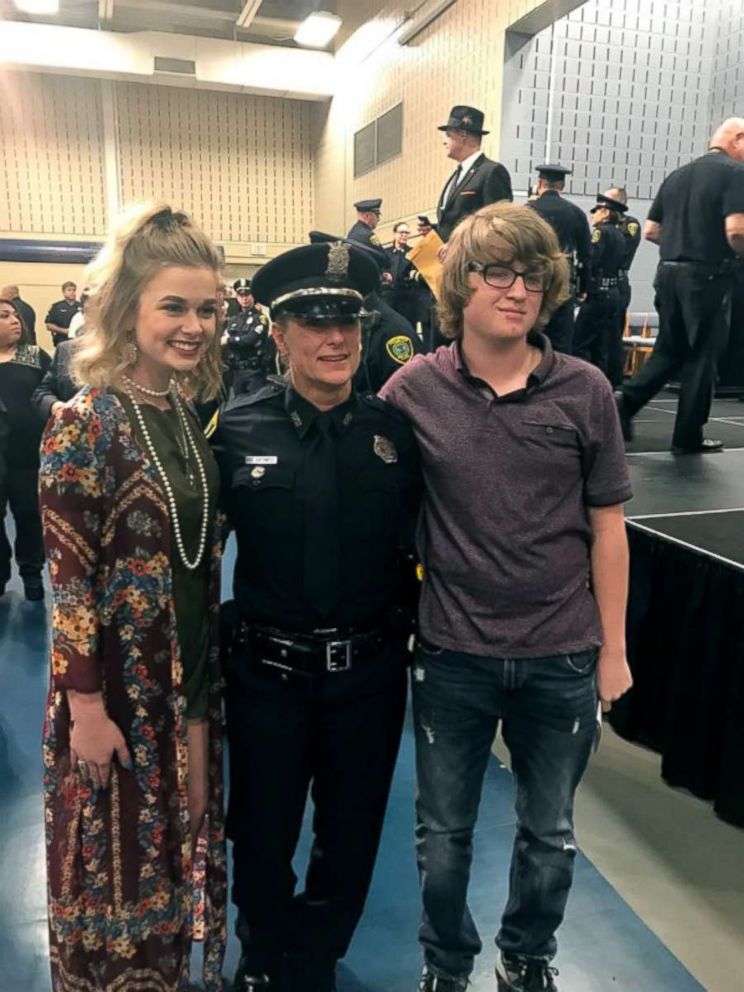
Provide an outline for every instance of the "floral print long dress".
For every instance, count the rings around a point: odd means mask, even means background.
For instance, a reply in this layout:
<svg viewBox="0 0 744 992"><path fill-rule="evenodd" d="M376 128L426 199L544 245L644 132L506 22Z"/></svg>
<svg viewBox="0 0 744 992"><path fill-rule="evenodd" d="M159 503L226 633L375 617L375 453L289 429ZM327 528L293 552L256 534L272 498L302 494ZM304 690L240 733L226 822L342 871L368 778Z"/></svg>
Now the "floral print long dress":
<svg viewBox="0 0 744 992"><path fill-rule="evenodd" d="M124 409L113 393L86 387L52 419L41 444L40 499L53 592L51 676L44 729L45 807L51 968L54 992L175 992L187 982L192 930L193 881L187 793L187 725L170 572L171 536L167 507L156 471L136 443ZM208 992L219 992L226 933L226 875L223 819L221 693L217 644L220 550L215 529L212 554L210 610L205 620L213 634L210 658L209 717L210 751L205 900L204 982ZM103 693L108 714L124 733L136 768L129 773L114 760L110 787L96 796L70 761L68 690Z"/></svg>

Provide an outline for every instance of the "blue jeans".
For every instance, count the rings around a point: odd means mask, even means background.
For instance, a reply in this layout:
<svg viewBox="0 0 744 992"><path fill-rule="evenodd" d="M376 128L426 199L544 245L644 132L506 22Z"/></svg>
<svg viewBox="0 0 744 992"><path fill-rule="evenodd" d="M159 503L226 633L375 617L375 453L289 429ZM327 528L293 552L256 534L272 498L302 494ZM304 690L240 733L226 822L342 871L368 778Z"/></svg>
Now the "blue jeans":
<svg viewBox="0 0 744 992"><path fill-rule="evenodd" d="M468 977L482 944L467 904L473 835L485 772L500 720L516 784L517 827L510 872L509 897L496 943L503 952L552 958L556 951L555 932L562 921L572 880L576 849L573 828L574 795L589 758L597 730L596 649L578 654L515 660L480 657L418 643L412 678L418 780L416 842L423 906L420 937L429 971L443 976Z"/></svg>

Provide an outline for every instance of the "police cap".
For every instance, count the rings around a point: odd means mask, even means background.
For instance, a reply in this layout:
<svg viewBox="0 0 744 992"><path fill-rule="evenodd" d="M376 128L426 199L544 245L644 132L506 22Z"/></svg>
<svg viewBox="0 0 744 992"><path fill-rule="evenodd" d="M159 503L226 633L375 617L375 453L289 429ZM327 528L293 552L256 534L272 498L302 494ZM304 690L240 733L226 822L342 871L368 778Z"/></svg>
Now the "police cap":
<svg viewBox="0 0 744 992"><path fill-rule="evenodd" d="M572 169L556 163L550 163L537 166L537 172L540 177L548 181L559 181L564 179L566 175L572 174Z"/></svg>
<svg viewBox="0 0 744 992"><path fill-rule="evenodd" d="M309 239L312 244L332 242L342 242L353 246L361 250L374 260L380 270L387 268L388 264L388 260L383 248L364 242L315 230L309 232Z"/></svg>
<svg viewBox="0 0 744 992"><path fill-rule="evenodd" d="M273 319L285 313L308 320L331 320L335 318L358 318L363 310L363 300L379 283L379 270L373 259L357 245L343 240L301 246L286 252L265 264L253 278L253 293L258 302L270 308Z"/></svg>
<svg viewBox="0 0 744 992"><path fill-rule="evenodd" d="M628 206L620 201L601 193L597 193L597 204L589 211L592 213L601 208L608 208L616 212L621 213L627 212Z"/></svg>
<svg viewBox="0 0 744 992"><path fill-rule="evenodd" d="M244 294L248 293L252 293L252 287L251 280L246 278L242 278L234 281L232 285L235 292Z"/></svg>
<svg viewBox="0 0 744 992"><path fill-rule="evenodd" d="M382 198L378 198L376 199L372 199L362 200L355 203L354 206L357 211L361 213L370 212L378 214L381 212Z"/></svg>

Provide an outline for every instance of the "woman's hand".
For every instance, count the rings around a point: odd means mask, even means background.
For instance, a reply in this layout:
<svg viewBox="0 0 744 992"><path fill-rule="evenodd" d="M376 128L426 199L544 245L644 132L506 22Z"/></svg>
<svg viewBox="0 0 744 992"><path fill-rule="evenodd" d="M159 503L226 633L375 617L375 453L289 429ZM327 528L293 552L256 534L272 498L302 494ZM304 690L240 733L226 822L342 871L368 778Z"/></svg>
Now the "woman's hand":
<svg viewBox="0 0 744 992"><path fill-rule="evenodd" d="M96 790L107 788L110 780L111 764L115 753L124 769L131 771L133 766L124 736L119 728L107 715L100 693L88 694L75 693L70 691L68 695L73 722L70 737L71 762Z"/></svg>

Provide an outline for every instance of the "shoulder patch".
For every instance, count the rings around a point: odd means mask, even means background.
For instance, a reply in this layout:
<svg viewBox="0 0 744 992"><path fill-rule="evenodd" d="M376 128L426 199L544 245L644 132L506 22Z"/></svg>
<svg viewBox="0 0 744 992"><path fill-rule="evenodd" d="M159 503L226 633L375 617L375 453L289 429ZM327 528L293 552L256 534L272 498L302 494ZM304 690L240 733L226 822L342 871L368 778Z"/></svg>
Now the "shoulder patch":
<svg viewBox="0 0 744 992"><path fill-rule="evenodd" d="M398 335L389 339L386 343L386 350L389 356L399 364L404 365L414 356L414 348L413 343L408 336Z"/></svg>
<svg viewBox="0 0 744 992"><path fill-rule="evenodd" d="M375 233L371 233L369 237L369 243L376 247L382 248L382 244L379 238Z"/></svg>
<svg viewBox="0 0 744 992"><path fill-rule="evenodd" d="M601 238L601 232L598 227L593 230L592 234L591 239L592 244L595 244L599 242Z"/></svg>
<svg viewBox="0 0 744 992"><path fill-rule="evenodd" d="M627 224L627 231L630 236L635 238L638 234L640 230L640 227L638 223L634 221L632 221Z"/></svg>

